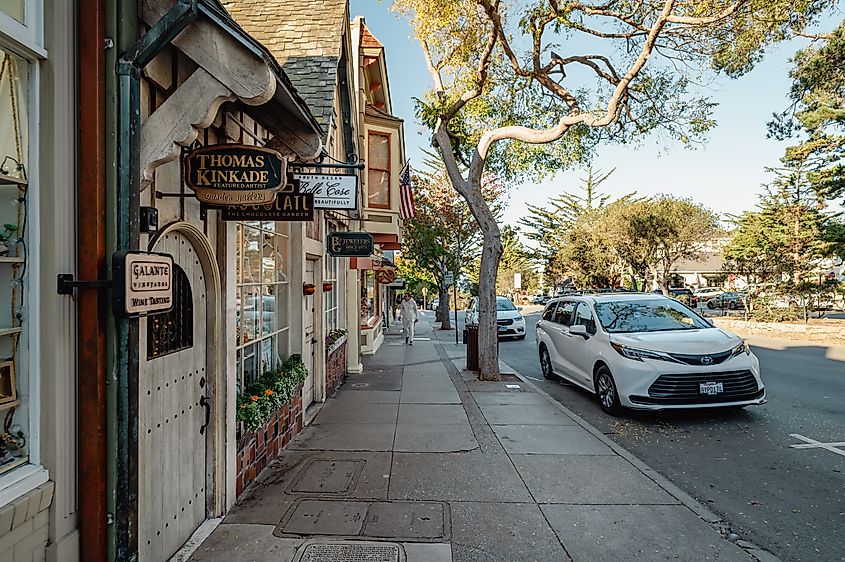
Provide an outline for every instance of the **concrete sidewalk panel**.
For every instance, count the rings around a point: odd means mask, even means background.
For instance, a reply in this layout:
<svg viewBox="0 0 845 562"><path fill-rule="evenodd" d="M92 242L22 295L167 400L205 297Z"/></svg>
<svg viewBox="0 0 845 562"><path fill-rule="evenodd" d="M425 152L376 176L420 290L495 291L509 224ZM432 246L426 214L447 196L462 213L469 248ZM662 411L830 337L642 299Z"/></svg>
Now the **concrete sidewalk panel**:
<svg viewBox="0 0 845 562"><path fill-rule="evenodd" d="M370 423L385 424L396 423L398 414L399 404L389 404L377 403L369 404L365 409L344 401L332 400L325 404L314 420L315 424L329 424Z"/></svg>
<svg viewBox="0 0 845 562"><path fill-rule="evenodd" d="M233 524L229 525L219 525L191 556L189 562L231 562L243 560L248 560L254 562L289 562L293 560L298 547L304 542L300 539L286 539L275 537L272 533L275 526L263 525L254 525Z"/></svg>
<svg viewBox="0 0 845 562"><path fill-rule="evenodd" d="M539 405L531 406L515 404L479 404L480 409L489 424L494 425L512 425L516 424L535 425L577 425L576 422L551 405Z"/></svg>
<svg viewBox="0 0 845 562"><path fill-rule="evenodd" d="M506 393L517 392L532 392L529 388L525 386L519 381L485 381L474 380L466 382L466 385L469 390L473 392L502 392Z"/></svg>
<svg viewBox="0 0 845 562"><path fill-rule="evenodd" d="M525 425L497 425L492 427L507 453L512 454L517 453L564 455L611 455L615 454L610 448L581 427L575 426Z"/></svg>
<svg viewBox="0 0 845 562"><path fill-rule="evenodd" d="M472 394L477 404L510 404L533 405L548 405L548 401L543 397L537 394L529 392L478 392Z"/></svg>
<svg viewBox="0 0 845 562"><path fill-rule="evenodd" d="M516 454L510 456L523 480L538 503L571 504L649 504L678 505L678 501L619 456L581 455L526 455Z"/></svg>
<svg viewBox="0 0 845 562"><path fill-rule="evenodd" d="M400 403L432 404L461 404L460 398L453 386L451 391L405 391L401 392Z"/></svg>
<svg viewBox="0 0 845 562"><path fill-rule="evenodd" d="M444 502L375 502L370 505L361 535L368 538L384 538L398 541L407 540L436 541L441 542L449 538L451 529L448 504Z"/></svg>
<svg viewBox="0 0 845 562"><path fill-rule="evenodd" d="M443 404L420 404L404 403L399 405L398 424L438 425L459 424L469 424L465 410L461 405Z"/></svg>
<svg viewBox="0 0 845 562"><path fill-rule="evenodd" d="M361 375L350 375L345 382L342 390L367 391L400 391L402 388L403 376L398 374L386 375L374 375L365 374Z"/></svg>
<svg viewBox="0 0 845 562"><path fill-rule="evenodd" d="M292 494L290 490L297 480L304 477L303 470L307 469L312 461L319 460L344 461L364 461L364 466L348 493L335 495L340 498L373 499L387 499L392 454L387 452L296 451L288 450L265 471L265 476L251 485L227 515L222 524L236 523L277 524L290 505L299 497L314 495L305 493Z"/></svg>
<svg viewBox="0 0 845 562"><path fill-rule="evenodd" d="M406 392L454 392L455 388L449 377L445 373L438 376L405 376L403 383L402 390Z"/></svg>
<svg viewBox="0 0 845 562"><path fill-rule="evenodd" d="M477 452L461 453L403 453L395 452L393 458L389 499L414 499L419 500L505 502L529 502L533 499L506 455L490 455Z"/></svg>
<svg viewBox="0 0 845 562"><path fill-rule="evenodd" d="M354 392L346 392L342 386L341 391L333 398L327 400L326 404L339 403L346 403L360 407L365 407L369 404L380 403L395 404L399 402L400 391L365 390Z"/></svg>
<svg viewBox="0 0 845 562"><path fill-rule="evenodd" d="M452 515L453 559L457 562L488 562L521 561L563 562L569 560L555 534L548 524L539 508L534 503L500 503L450 502Z"/></svg>
<svg viewBox="0 0 845 562"><path fill-rule="evenodd" d="M478 449L479 445L468 422L462 425L427 425L405 424L396 425L396 431L393 450L399 452L460 452Z"/></svg>
<svg viewBox="0 0 845 562"><path fill-rule="evenodd" d="M348 451L391 451L396 426L392 424L355 423L357 424L331 424L323 425L313 424L303 430L289 445L290 449L297 450L325 450Z"/></svg>
<svg viewBox="0 0 845 562"><path fill-rule="evenodd" d="M406 562L452 562L452 549L450 544L405 543L401 543L405 550L406 558Z"/></svg>
<svg viewBox="0 0 845 562"><path fill-rule="evenodd" d="M642 560L751 561L751 557L737 546L723 539L721 535L684 506L630 506L608 505L602 506L542 505L541 509L574 560L616 562L622 560Z"/></svg>

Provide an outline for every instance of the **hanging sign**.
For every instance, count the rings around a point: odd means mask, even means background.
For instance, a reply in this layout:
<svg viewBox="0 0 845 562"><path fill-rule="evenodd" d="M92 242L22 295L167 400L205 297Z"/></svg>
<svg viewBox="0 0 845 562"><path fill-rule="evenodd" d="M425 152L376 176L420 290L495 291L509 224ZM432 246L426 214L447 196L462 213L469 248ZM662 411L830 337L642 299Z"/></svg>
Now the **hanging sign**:
<svg viewBox="0 0 845 562"><path fill-rule="evenodd" d="M373 236L367 232L334 232L327 235L327 251L331 256L346 257L368 257L373 253L374 247Z"/></svg>
<svg viewBox="0 0 845 562"><path fill-rule="evenodd" d="M114 296L114 310L118 314L130 317L136 317L169 312L174 305L173 258L168 254L136 251L115 252L113 260Z"/></svg>
<svg viewBox="0 0 845 562"><path fill-rule="evenodd" d="M357 175L304 174L294 174L294 178L299 180L299 193L310 193L314 195L314 206L318 209L327 209L348 210L357 208Z"/></svg>
<svg viewBox="0 0 845 562"><path fill-rule="evenodd" d="M256 220L267 221L312 221L314 216L314 195L310 194L284 192L276 194L275 199L268 204L239 206L228 206L221 209L221 219L227 221L252 221Z"/></svg>
<svg viewBox="0 0 845 562"><path fill-rule="evenodd" d="M258 205L272 203L277 192L281 189L286 173L286 162L278 152L266 148L234 144L221 144L201 147L188 153L184 160L184 175L186 184L195 191L197 199L206 204L215 206L238 205Z"/></svg>

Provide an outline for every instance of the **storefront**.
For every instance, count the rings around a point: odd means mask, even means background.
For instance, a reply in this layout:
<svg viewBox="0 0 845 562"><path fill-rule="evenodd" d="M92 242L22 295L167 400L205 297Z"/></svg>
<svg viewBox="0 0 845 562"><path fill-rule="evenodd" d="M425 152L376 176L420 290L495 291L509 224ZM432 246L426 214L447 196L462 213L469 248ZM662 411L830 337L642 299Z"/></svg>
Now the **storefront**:
<svg viewBox="0 0 845 562"><path fill-rule="evenodd" d="M75 302L56 294L55 274L73 271L75 228L74 206L75 152L74 105L75 33L76 10L72 3L46 0L13 0L0 3L0 233L0 395L0 559L77 560L77 528L76 435Z"/></svg>

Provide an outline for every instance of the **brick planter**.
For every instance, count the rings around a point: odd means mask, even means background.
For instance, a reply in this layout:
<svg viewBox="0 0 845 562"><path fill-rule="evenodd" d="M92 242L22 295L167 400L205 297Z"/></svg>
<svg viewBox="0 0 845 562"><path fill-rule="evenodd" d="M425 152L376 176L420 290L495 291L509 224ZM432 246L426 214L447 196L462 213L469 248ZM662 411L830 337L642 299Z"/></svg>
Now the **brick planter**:
<svg viewBox="0 0 845 562"><path fill-rule="evenodd" d="M243 434L238 442L236 495L240 496L246 488L261 472L269 463L277 457L294 436L302 430L302 402L301 385L294 391L294 397L286 404L273 413L268 421L256 431Z"/></svg>
<svg viewBox="0 0 845 562"><path fill-rule="evenodd" d="M347 346L347 342L345 339L328 354L326 362L326 397L331 396L344 380L347 374L346 367L347 361L346 356Z"/></svg>

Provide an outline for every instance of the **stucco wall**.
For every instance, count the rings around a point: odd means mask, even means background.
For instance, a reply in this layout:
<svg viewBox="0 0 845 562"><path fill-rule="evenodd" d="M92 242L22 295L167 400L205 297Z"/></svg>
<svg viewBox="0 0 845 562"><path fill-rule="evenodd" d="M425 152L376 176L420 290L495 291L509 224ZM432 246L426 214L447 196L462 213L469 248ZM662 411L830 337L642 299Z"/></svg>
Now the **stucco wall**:
<svg viewBox="0 0 845 562"><path fill-rule="evenodd" d="M818 323L811 323L806 325L802 323L770 323L746 321L725 317L711 318L717 326L735 333L743 337L754 336L776 338L798 341L806 341L840 345L845 344L845 320L830 320Z"/></svg>

